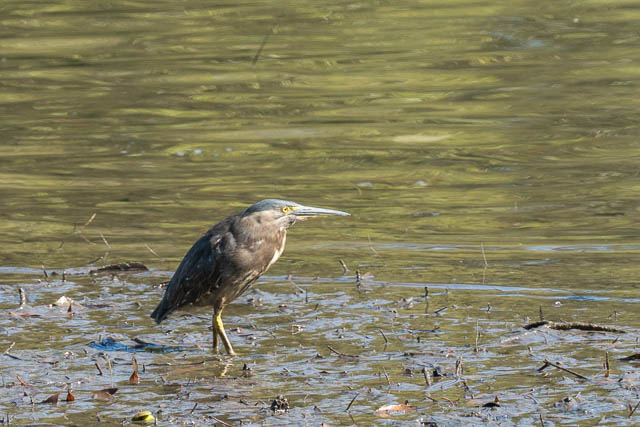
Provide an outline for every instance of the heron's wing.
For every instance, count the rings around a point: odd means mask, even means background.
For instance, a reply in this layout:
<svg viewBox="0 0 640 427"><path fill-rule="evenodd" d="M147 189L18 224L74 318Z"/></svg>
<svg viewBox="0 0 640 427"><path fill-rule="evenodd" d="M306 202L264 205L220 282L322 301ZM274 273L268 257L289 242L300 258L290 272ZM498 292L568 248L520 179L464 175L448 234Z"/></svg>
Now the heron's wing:
<svg viewBox="0 0 640 427"><path fill-rule="evenodd" d="M212 229L199 239L186 254L167 287L162 300L151 316L159 323L176 309L185 305L195 303L213 289L220 276L220 252L219 248L221 236Z"/></svg>

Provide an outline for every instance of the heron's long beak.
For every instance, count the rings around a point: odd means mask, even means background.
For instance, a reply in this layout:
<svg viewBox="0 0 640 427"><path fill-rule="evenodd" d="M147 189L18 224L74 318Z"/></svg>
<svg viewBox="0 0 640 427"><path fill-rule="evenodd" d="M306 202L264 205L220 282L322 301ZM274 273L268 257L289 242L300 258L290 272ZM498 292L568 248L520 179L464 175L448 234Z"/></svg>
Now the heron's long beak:
<svg viewBox="0 0 640 427"><path fill-rule="evenodd" d="M296 216L307 217L323 215L344 216L349 216L350 214L345 212L336 210L313 207L307 206L299 206L291 213Z"/></svg>

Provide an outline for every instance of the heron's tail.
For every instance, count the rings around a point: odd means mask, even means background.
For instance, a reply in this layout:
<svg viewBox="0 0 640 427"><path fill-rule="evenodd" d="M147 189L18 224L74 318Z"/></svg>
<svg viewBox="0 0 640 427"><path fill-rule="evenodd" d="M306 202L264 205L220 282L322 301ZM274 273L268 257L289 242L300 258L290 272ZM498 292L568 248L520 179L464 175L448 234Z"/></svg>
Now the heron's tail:
<svg viewBox="0 0 640 427"><path fill-rule="evenodd" d="M151 315L155 322L159 324L161 322L174 310L165 295Z"/></svg>

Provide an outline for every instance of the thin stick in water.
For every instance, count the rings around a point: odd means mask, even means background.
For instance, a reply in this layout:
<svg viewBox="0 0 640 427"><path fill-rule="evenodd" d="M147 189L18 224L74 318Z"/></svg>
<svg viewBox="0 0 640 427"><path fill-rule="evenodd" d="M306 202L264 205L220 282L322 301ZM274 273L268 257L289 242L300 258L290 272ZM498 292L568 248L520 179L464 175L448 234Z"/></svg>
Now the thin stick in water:
<svg viewBox="0 0 640 427"><path fill-rule="evenodd" d="M341 258L339 261L343 269L343 274L347 274L349 271L345 263Z"/></svg>
<svg viewBox="0 0 640 427"><path fill-rule="evenodd" d="M549 361L545 359L544 364L541 368L538 369L538 371L542 371L544 369L548 366L552 366L556 368L571 374L577 377L578 378L585 380L589 380L590 379L576 372L569 369L563 367L555 363Z"/></svg>
<svg viewBox="0 0 640 427"><path fill-rule="evenodd" d="M358 392L353 398L350 402L345 410L345 412L348 412L354 402L359 395L360 393Z"/></svg>
<svg viewBox="0 0 640 427"><path fill-rule="evenodd" d="M270 32L265 35L261 44L252 61L252 65L254 68L266 44L272 33L272 29Z"/></svg>
<svg viewBox="0 0 640 427"><path fill-rule="evenodd" d="M19 308L22 309L26 304L27 303L27 299L25 291L23 288L19 288L19 292L20 304Z"/></svg>
<svg viewBox="0 0 640 427"><path fill-rule="evenodd" d="M383 367L382 366L383 373L386 379L389 386L391 386L390 378L389 377L387 373L385 368Z"/></svg>

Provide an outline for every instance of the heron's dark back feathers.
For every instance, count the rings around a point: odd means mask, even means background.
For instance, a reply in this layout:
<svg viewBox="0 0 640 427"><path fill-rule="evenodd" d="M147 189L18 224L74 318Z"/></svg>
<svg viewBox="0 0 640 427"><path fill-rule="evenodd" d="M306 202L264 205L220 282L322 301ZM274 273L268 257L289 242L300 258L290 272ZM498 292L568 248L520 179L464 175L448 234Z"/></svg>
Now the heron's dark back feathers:
<svg viewBox="0 0 640 427"><path fill-rule="evenodd" d="M184 257L166 288L163 298L151 316L158 323L165 319L171 312L185 305L194 303L209 290L209 284L216 283L220 275L221 258L220 243L229 226L231 217L219 223L202 236L191 248Z"/></svg>
<svg viewBox="0 0 640 427"><path fill-rule="evenodd" d="M221 309L224 305L248 290L253 282L275 262L283 250L287 227L295 222L295 218L284 219L283 223L276 223L266 218L267 212L257 212L250 215L239 214L229 217L217 224L201 237L186 254L167 287L162 300L151 316L159 323L175 310L188 304L199 304L213 305L215 309Z"/></svg>

